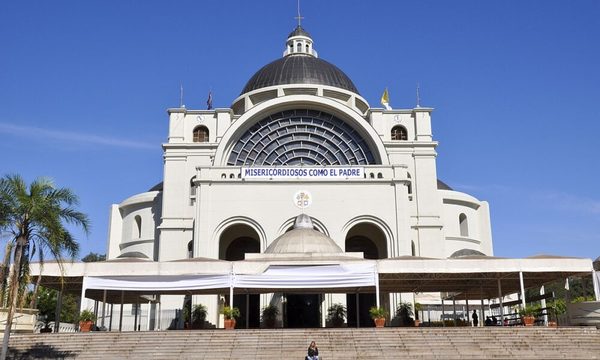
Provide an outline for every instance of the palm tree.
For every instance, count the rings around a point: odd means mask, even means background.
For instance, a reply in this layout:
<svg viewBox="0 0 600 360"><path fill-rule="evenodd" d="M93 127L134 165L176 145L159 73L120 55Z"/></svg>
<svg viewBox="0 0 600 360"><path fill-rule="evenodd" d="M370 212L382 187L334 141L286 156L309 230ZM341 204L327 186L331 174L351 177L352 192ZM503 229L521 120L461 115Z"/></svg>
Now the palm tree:
<svg viewBox="0 0 600 360"><path fill-rule="evenodd" d="M6 248L13 251L5 257L9 260L3 269L4 273L9 268L8 285L8 311L0 360L6 359L10 334L13 318L19 299L20 289L24 291L23 283L28 280L29 261L37 252L39 259L43 263L45 254L49 254L62 265L63 253L73 258L78 254L79 246L65 225L80 226L87 235L90 224L87 216L74 208L78 203L78 197L68 188L56 188L52 181L46 178L39 178L35 180L28 186L19 175L8 175L0 179L0 231L10 234L9 241L13 245ZM10 267L11 255L13 261Z"/></svg>

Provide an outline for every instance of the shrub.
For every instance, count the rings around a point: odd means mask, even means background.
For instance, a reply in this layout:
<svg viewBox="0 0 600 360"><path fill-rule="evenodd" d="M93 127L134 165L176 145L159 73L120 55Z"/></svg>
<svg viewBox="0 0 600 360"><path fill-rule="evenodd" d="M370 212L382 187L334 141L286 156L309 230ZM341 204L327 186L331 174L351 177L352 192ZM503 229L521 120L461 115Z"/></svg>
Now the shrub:
<svg viewBox="0 0 600 360"><path fill-rule="evenodd" d="M397 306L395 316L398 321L400 326L414 326L414 321L412 318L413 313L412 304L408 302L400 302Z"/></svg>
<svg viewBox="0 0 600 360"><path fill-rule="evenodd" d="M96 319L96 317L94 313L89 309L85 309L80 312L78 319L80 322L95 321Z"/></svg>
<svg viewBox="0 0 600 360"><path fill-rule="evenodd" d="M519 310L519 314L522 316L536 316L540 311L541 307L538 305L529 305Z"/></svg>
<svg viewBox="0 0 600 360"><path fill-rule="evenodd" d="M370 308L369 313L371 317L371 318L375 319L380 318L384 318L388 315L387 311L383 308L374 306Z"/></svg>
<svg viewBox="0 0 600 360"><path fill-rule="evenodd" d="M193 306L192 315L192 323L193 327L198 328L203 328L206 319L207 311L207 307L202 304L197 304Z"/></svg>
<svg viewBox="0 0 600 360"><path fill-rule="evenodd" d="M238 308L236 307L234 307L226 306L222 308L221 312L227 320L228 320L236 318L240 316L240 312Z"/></svg>
<svg viewBox="0 0 600 360"><path fill-rule="evenodd" d="M275 327L276 320L278 315L279 315L279 308L276 306L271 304L266 306L262 309L261 317L262 321L265 326L270 328Z"/></svg>
<svg viewBox="0 0 600 360"><path fill-rule="evenodd" d="M327 317L326 322L333 327L341 327L344 323L347 316L347 312L346 307L341 304L338 303L331 305L328 309Z"/></svg>

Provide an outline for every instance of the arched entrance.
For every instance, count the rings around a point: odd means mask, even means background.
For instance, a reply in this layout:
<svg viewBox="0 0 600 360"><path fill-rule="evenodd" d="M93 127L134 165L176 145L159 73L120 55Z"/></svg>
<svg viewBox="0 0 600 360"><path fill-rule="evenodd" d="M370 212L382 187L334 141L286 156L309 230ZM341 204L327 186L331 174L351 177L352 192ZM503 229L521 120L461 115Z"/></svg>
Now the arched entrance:
<svg viewBox="0 0 600 360"><path fill-rule="evenodd" d="M387 243L385 235L379 227L370 223L361 223L352 227L346 236L345 247L345 252L364 252L364 259L381 259L387 257ZM375 325L369 315L369 309L376 305L376 297L375 293L366 293L362 294L346 294L347 308L347 321L349 327L372 327Z"/></svg>
<svg viewBox="0 0 600 360"><path fill-rule="evenodd" d="M231 261L243 260L246 253L260 253L260 244L259 237L255 230L249 226L244 224L236 224L229 227L222 232L219 242L219 259ZM240 316L237 320L237 328L260 328L260 298L258 294L236 294L233 299L233 306L240 310ZM229 303L229 296L226 296L227 303Z"/></svg>

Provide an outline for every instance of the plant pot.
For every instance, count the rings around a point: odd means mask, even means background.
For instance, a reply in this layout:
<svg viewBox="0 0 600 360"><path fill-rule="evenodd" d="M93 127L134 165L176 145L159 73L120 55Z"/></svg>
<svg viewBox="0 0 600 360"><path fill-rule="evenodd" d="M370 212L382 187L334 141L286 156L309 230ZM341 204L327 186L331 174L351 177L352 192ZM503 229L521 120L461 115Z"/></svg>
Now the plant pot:
<svg viewBox="0 0 600 360"><path fill-rule="evenodd" d="M236 324L236 320L234 319L225 319L224 322L224 328L230 330L234 329Z"/></svg>
<svg viewBox="0 0 600 360"><path fill-rule="evenodd" d="M276 326L276 319L268 319L264 321L264 327L267 328L275 328Z"/></svg>
<svg viewBox="0 0 600 360"><path fill-rule="evenodd" d="M380 328L384 327L385 323L385 318L375 318L374 320L376 328Z"/></svg>
<svg viewBox="0 0 600 360"><path fill-rule="evenodd" d="M93 325L93 322L91 321L82 321L79 323L80 331L81 332L90 332Z"/></svg>
<svg viewBox="0 0 600 360"><path fill-rule="evenodd" d="M414 321L414 325L415 327L419 327L420 323L420 319L419 321L418 319Z"/></svg>
<svg viewBox="0 0 600 360"><path fill-rule="evenodd" d="M524 316L523 315L522 320L526 327L527 326L533 326L535 321L535 317L533 316Z"/></svg>
<svg viewBox="0 0 600 360"><path fill-rule="evenodd" d="M558 326L557 322L555 321L549 321L548 323L548 327L557 328Z"/></svg>

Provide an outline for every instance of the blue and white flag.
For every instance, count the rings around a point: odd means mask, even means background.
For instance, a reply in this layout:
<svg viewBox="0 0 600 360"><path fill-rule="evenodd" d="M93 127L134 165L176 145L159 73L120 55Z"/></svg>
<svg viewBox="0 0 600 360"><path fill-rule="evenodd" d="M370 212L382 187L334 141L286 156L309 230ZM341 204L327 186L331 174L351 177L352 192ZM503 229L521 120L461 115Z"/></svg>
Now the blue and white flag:
<svg viewBox="0 0 600 360"><path fill-rule="evenodd" d="M207 110L212 110L213 108L212 92L210 90L209 92L207 102L206 101L207 106Z"/></svg>

